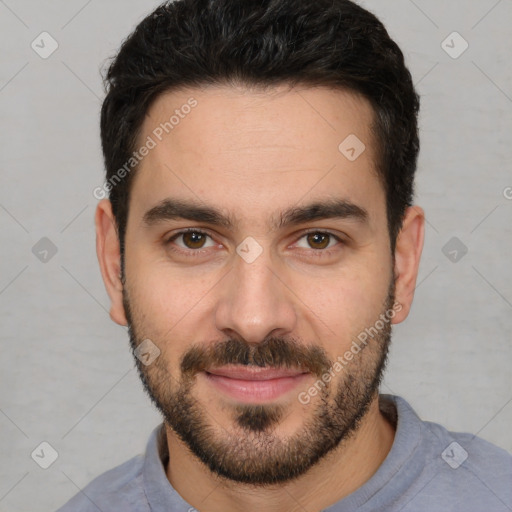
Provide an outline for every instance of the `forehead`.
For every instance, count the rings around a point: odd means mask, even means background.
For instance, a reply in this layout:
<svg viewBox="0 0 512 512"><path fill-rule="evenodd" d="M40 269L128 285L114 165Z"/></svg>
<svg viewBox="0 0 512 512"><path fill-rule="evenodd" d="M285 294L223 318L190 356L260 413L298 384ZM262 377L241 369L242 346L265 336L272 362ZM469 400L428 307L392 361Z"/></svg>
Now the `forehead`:
<svg viewBox="0 0 512 512"><path fill-rule="evenodd" d="M375 172L375 146L371 128L374 113L368 101L353 93L325 88L291 88L283 86L264 91L230 86L210 86L167 92L156 99L149 109L142 125L138 140L139 147L151 139L154 145L137 167L132 185L130 210L135 208L139 217L149 208L170 196L191 199L218 206L231 212L240 212L258 222L259 213L265 211L269 215L301 200L344 199L367 205L369 211L384 207L383 190Z"/></svg>

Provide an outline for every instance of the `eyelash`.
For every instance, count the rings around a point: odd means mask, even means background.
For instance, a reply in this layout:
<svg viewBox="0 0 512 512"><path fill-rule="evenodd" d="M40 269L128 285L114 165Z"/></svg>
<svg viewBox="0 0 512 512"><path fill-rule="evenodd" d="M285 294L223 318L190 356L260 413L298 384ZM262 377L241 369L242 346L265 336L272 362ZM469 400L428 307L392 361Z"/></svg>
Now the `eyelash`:
<svg viewBox="0 0 512 512"><path fill-rule="evenodd" d="M172 246L172 242L184 234L192 232L209 237L213 239L213 237L207 232L197 228L187 228L174 234L165 241L165 245L173 252L191 257L200 257L208 250L196 249L198 250L191 249L185 250L178 248ZM341 244L345 244L344 240L335 234L328 231L323 231L316 229L312 229L303 233L298 240L300 240L311 233L318 234L327 235L333 238ZM316 257L322 257L329 256L337 248L333 247L329 249L310 249Z"/></svg>

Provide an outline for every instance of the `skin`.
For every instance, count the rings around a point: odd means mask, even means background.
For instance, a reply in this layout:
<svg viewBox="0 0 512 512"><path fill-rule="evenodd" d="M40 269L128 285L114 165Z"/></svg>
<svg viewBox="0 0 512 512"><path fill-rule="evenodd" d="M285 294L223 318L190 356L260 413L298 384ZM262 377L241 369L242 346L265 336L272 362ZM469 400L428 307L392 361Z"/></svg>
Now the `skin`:
<svg viewBox="0 0 512 512"><path fill-rule="evenodd" d="M255 348L270 336L297 341L304 347L320 347L331 362L350 349L352 340L380 317L394 276L394 300L401 306L390 322L399 323L409 316L424 238L424 211L418 206L408 208L396 246L394 262L390 250L384 190L373 169L375 147L370 130L373 113L368 101L352 93L324 88L276 88L265 92L230 86L210 86L166 93L157 98L148 111L139 139L141 143L192 96L199 103L141 162L132 185L126 234L125 283L120 280L121 269L119 243L109 200L99 202L96 213L97 251L104 282L111 301L110 317L122 326L131 323L135 343L149 337L162 352L152 365L138 368L155 391L176 390L183 381L179 366L183 356L195 345L205 350L227 339L238 339ZM165 471L171 484L187 502L201 511L319 511L342 499L368 481L389 453L394 439L394 427L379 410L376 392L357 427L303 475L275 485L254 485L219 476L194 455L176 432L166 423L166 437L171 457ZM236 425L234 401L213 390L198 373L191 384L190 395L212 429L216 442L245 438L249 462L263 456L252 443L259 436ZM368 210L368 224L351 219L321 219L279 229L270 230L271 220L289 207L334 198L346 199ZM144 213L166 198L170 197L198 201L231 214L236 221L233 230L185 219L168 220L149 227L143 223ZM272 440L283 442L302 431L322 405L320 395L313 396L307 406L296 398L319 378L311 373L306 385L276 399L283 413L271 429ZM346 370L365 380L364 370L373 369L378 356L383 354L384 335L352 359ZM212 236L201 249L188 249L182 236L170 246L185 251L181 256L164 243L178 231L193 226ZM364 142L367 149L352 163L337 148L350 133ZM311 228L344 237L345 244L332 239L324 255L304 233ZM235 248L250 235L264 250L250 265L239 256ZM344 389L347 372L336 373L324 399L332 405L335 389ZM205 251L198 257L190 257L194 250Z"/></svg>

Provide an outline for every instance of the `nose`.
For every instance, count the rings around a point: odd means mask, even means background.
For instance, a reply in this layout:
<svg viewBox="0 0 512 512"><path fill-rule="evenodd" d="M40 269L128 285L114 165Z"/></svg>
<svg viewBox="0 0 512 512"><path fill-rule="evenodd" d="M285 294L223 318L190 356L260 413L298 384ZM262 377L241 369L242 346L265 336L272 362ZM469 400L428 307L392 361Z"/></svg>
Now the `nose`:
<svg viewBox="0 0 512 512"><path fill-rule="evenodd" d="M256 260L249 263L240 256L235 255L232 269L226 277L216 309L216 327L227 336L239 336L249 343L261 343L266 337L288 335L294 331L297 320L296 311L291 290L287 286L283 275L281 276L277 265L272 266L272 262L267 251L263 251Z"/></svg>

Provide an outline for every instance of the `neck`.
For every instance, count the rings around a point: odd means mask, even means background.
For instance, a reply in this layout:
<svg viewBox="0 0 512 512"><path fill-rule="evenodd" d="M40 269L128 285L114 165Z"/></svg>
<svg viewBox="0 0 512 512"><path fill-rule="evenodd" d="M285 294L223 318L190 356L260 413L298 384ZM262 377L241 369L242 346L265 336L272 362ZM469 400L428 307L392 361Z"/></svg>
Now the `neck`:
<svg viewBox="0 0 512 512"><path fill-rule="evenodd" d="M170 428L166 425L167 442L170 455L166 470L168 480L181 497L196 509L206 512L244 512L248 510L255 512L301 512L305 510L321 510L339 501L356 490L371 478L383 462L390 450L394 440L395 428L382 413L379 409L378 396L376 396L356 431L306 473L293 481L275 486L257 487L230 481L211 473L189 450Z"/></svg>

